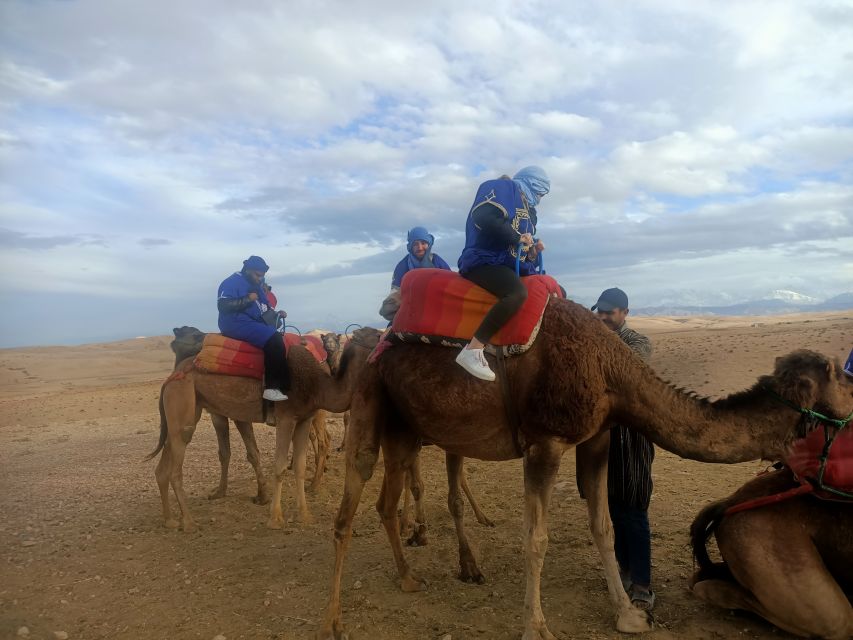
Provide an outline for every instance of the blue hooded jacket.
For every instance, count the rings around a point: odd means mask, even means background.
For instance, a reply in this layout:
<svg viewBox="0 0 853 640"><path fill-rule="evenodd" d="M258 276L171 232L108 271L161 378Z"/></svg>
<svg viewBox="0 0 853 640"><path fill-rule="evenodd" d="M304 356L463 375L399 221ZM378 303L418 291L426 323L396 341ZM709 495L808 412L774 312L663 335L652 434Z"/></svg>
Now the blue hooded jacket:
<svg viewBox="0 0 853 640"><path fill-rule="evenodd" d="M217 298L222 299L238 299L247 296L253 292L257 294L259 298L240 311L232 313L219 312L218 325L221 333L227 337L245 341L258 348L263 348L264 344L276 333L275 327L266 324L261 315L271 307L262 286L253 284L240 272L235 272L220 284Z"/></svg>

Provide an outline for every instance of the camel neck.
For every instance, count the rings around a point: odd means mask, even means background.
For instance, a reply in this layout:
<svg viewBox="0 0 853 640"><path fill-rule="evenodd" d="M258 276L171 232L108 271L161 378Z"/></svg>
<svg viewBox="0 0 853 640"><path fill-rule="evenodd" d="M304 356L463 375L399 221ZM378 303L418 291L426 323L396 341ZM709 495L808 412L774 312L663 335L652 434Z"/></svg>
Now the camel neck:
<svg viewBox="0 0 853 640"><path fill-rule="evenodd" d="M618 422L636 428L656 444L682 457L707 462L733 463L759 459L779 459L783 454L787 440L800 418L797 412L777 401L764 390L758 387L712 402L679 391L657 378L646 366L646 375L633 375L625 381L632 388L617 394L614 400L613 418Z"/></svg>

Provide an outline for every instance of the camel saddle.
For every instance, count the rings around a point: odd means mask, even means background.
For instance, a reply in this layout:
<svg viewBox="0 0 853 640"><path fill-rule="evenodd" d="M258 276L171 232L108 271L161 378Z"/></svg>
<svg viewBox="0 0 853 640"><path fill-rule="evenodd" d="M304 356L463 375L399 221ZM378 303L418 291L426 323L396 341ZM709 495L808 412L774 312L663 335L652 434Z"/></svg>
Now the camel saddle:
<svg viewBox="0 0 853 640"><path fill-rule="evenodd" d="M391 326L390 339L402 342L419 342L458 347L468 343L485 315L497 301L496 297L455 272L437 269L417 269L407 272L401 283L401 303ZM563 297L557 281L546 275L533 275L520 279L528 291L528 296L523 306L489 342L493 345L503 348L507 355L524 352L535 340L549 297Z"/></svg>
<svg viewBox="0 0 853 640"><path fill-rule="evenodd" d="M264 361L263 350L243 341L225 337L220 334L206 334L201 350L194 360L195 369L209 373L250 377L262 380L264 370ZM303 345L319 363L326 362L327 354L319 337L286 333L281 335L287 352L294 345Z"/></svg>
<svg viewBox="0 0 853 640"><path fill-rule="evenodd" d="M819 498L853 500L853 428L848 424L842 428L822 423L805 436L794 441L785 460L785 464L790 468L800 483L812 485Z"/></svg>

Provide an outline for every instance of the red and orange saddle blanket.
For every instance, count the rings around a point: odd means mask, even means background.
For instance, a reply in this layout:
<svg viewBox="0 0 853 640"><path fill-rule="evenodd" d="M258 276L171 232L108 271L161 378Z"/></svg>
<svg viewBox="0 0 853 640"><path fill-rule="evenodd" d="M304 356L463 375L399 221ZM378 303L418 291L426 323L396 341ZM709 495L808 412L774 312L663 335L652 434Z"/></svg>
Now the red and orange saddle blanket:
<svg viewBox="0 0 853 640"><path fill-rule="evenodd" d="M792 472L799 484L783 492L757 498L730 507L726 510L726 515L784 501L801 495L810 494L826 500L853 501L853 428L849 423L845 426L840 427L833 425L820 424L805 436L794 441L790 447L784 463Z"/></svg>
<svg viewBox="0 0 853 640"><path fill-rule="evenodd" d="M401 289L401 303L392 323L390 336L397 341L410 342L427 342L449 346L462 346L470 340L485 315L497 300L493 295L456 273L437 269L410 270L403 278ZM504 346L507 354L523 352L535 339L548 299L553 296L563 297L557 281L546 275L535 275L521 278L528 291L527 299L522 307L492 339L491 343L496 346Z"/></svg>
<svg viewBox="0 0 853 640"><path fill-rule="evenodd" d="M225 337L220 334L206 334L201 351L194 360L195 368L208 373L251 377L258 379L263 378L264 368L263 351L246 342ZM294 345L303 345L321 364L327 360L327 354L320 338L313 336L301 336L297 334L287 333L282 335L287 352Z"/></svg>

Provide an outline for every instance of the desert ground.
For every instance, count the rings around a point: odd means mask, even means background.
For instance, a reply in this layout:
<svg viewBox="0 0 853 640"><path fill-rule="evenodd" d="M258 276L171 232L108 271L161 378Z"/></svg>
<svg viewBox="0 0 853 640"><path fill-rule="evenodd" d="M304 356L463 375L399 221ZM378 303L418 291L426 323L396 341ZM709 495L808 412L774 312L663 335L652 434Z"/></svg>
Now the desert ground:
<svg viewBox="0 0 853 640"><path fill-rule="evenodd" d="M28 633L29 638L309 638L323 614L332 567L331 523L342 492L343 454L332 452L324 485L308 498L316 522L304 525L290 521L283 531L266 529L267 507L253 505L254 477L236 430L232 430L231 479L227 498L207 500L219 476L215 433L205 415L188 450L184 470L185 487L200 531L190 534L163 528L153 462L142 462L158 441L158 389L172 368L169 336L102 344L0 350L0 555L0 638ZM428 580L429 590L415 595L400 592L389 547L373 506L381 483L381 464L365 491L348 557L343 590L344 620L355 638L517 638L520 634L524 586L521 541L522 463L467 462L470 483L495 528L478 525L469 509L465 519L487 583L481 586L458 582L455 530L446 508L446 483L443 454L431 447L422 451L430 545L406 550L415 571ZM853 311L755 318L635 318L629 324L654 340L653 366L662 377L711 398L744 388L772 369L774 358L797 348L810 348L843 360L853 344ZM709 607L693 597L686 586L693 567L687 540L688 525L701 506L727 494L767 466L761 462L724 466L685 461L660 450L654 466L655 490L650 511L653 534L653 585L658 595L652 639L790 638L757 617ZM618 638L598 556L588 532L585 508L574 483L574 455L565 455L550 513L550 543L542 578L543 608L551 630L562 638ZM272 466L274 430L255 425L266 470ZM342 419L334 416L329 425L335 447L342 440ZM291 475L285 481L285 515L294 513Z"/></svg>

